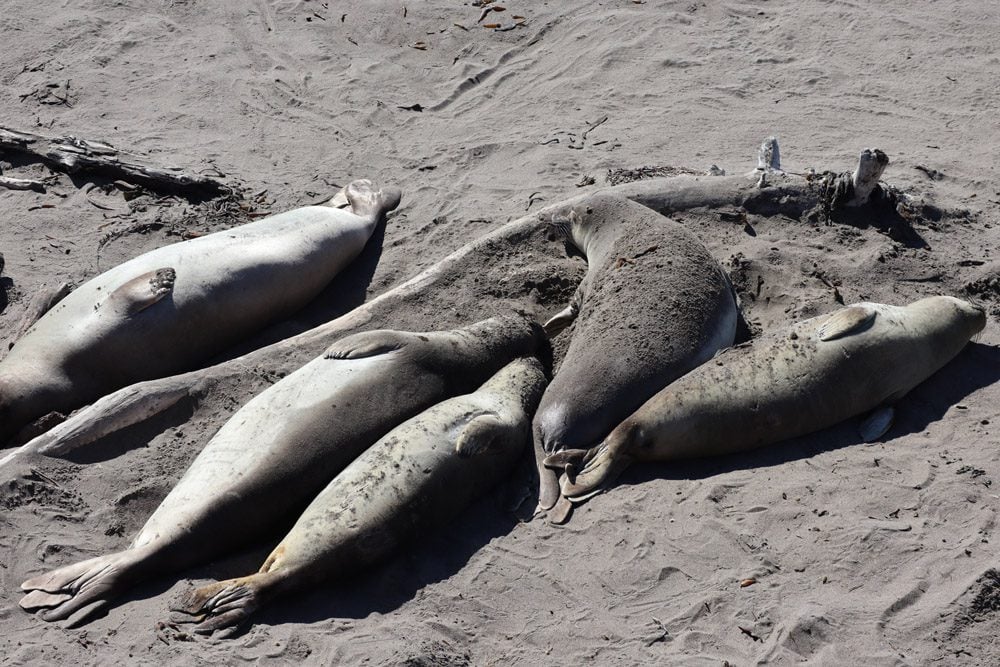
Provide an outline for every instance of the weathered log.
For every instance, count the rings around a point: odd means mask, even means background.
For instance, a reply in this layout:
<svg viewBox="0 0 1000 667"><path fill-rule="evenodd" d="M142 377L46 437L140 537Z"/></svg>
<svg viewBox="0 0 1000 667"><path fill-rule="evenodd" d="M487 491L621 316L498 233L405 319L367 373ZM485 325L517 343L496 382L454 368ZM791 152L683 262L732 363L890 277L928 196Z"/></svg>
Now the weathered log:
<svg viewBox="0 0 1000 667"><path fill-rule="evenodd" d="M104 142L84 140L72 136L50 137L0 127L0 156L7 152L24 154L57 170L72 174L80 172L86 172L103 175L113 180L118 179L145 187L152 191L164 194L176 194L192 200L210 199L232 191L231 187L211 177L187 172L175 167L162 167L154 165L141 156L125 153Z"/></svg>

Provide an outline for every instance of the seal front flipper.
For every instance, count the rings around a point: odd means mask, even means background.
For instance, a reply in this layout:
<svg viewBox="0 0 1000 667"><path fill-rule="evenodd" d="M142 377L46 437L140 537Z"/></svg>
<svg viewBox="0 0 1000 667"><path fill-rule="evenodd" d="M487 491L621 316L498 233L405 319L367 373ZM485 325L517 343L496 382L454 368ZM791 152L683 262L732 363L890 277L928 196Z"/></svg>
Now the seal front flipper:
<svg viewBox="0 0 1000 667"><path fill-rule="evenodd" d="M411 337L403 332L388 330L376 330L352 335L333 343L324 354L324 359L358 359L375 356L401 349L411 342Z"/></svg>
<svg viewBox="0 0 1000 667"><path fill-rule="evenodd" d="M863 420L859 426L859 432L864 442L869 443L874 442L879 439L888 432L892 425L894 420L895 412L894 408L890 406L884 406L875 410Z"/></svg>
<svg viewBox="0 0 1000 667"><path fill-rule="evenodd" d="M468 457L496 450L502 449L504 441L516 437L518 425L503 421L497 413L485 413L476 416L467 423L458 435L455 442L455 452L462 457Z"/></svg>
<svg viewBox="0 0 1000 667"><path fill-rule="evenodd" d="M820 341L830 341L867 330L873 324L877 314L876 310L868 306L862 305L854 305L835 312L822 323L817 329L817 335Z"/></svg>
<svg viewBox="0 0 1000 667"><path fill-rule="evenodd" d="M348 200L346 192L348 188L344 187L329 200L324 204L333 208L345 209L350 206L350 201Z"/></svg>
<svg viewBox="0 0 1000 667"><path fill-rule="evenodd" d="M166 267L140 275L117 288L101 303L95 308L99 311L109 308L119 310L129 316L134 316L163 299L173 291L176 278L176 271L172 268Z"/></svg>
<svg viewBox="0 0 1000 667"><path fill-rule="evenodd" d="M568 306L548 320L543 326L544 331L550 339L554 337L570 325L575 320L579 313L580 304L582 300L579 286L572 297Z"/></svg>

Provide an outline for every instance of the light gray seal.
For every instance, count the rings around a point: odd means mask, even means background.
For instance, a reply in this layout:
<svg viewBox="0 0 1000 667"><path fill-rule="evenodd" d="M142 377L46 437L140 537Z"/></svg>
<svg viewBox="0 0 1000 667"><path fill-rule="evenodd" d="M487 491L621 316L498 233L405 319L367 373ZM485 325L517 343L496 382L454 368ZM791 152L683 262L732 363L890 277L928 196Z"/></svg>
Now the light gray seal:
<svg viewBox="0 0 1000 667"><path fill-rule="evenodd" d="M867 442L881 437L892 424L892 405L948 362L986 325L985 309L952 297L935 295L902 307L872 303L858 303L830 314L808 319L783 330L728 350L666 387L620 424L599 445L587 451L561 452L545 463L565 470L560 491L572 501L580 501L607 487L631 461L669 461L739 452L818 430L871 410L876 410L862 425L861 435Z"/></svg>
<svg viewBox="0 0 1000 667"><path fill-rule="evenodd" d="M336 342L322 355L255 396L223 425L155 511L126 550L62 567L24 582L21 606L27 610L46 609L40 616L46 621L62 620L80 612L71 622L76 624L143 579L196 564L258 539L297 514L332 478L373 443L397 425L446 398L472 391L513 359L534 353L545 341L540 326L520 315L510 314L451 331L416 333L384 330L359 333Z"/></svg>
<svg viewBox="0 0 1000 667"><path fill-rule="evenodd" d="M696 236L678 223L616 195L598 194L553 215L553 226L587 257L588 269L569 306L544 325L551 334L575 319L575 328L563 362L543 396L532 426L540 481L539 509L551 509L560 498L556 473L542 463L547 456L564 449L588 448L601 440L620 422L671 381L711 358L718 350L733 344L738 316L736 300L727 275Z"/></svg>
<svg viewBox="0 0 1000 667"><path fill-rule="evenodd" d="M347 209L329 205L304 207L216 233L155 249L98 275L69 294L33 325L0 363L0 447L24 426L51 412L66 413L125 385L186 371L269 324L297 311L318 295L361 251L384 214L398 205L401 193L395 188L376 189L369 180L358 180L345 187Z"/></svg>
<svg viewBox="0 0 1000 667"><path fill-rule="evenodd" d="M510 473L530 438L530 419L547 381L541 365L536 359L526 358L513 361L475 392L444 401L400 425L358 457L317 496L255 574L203 586L190 592L175 610L174 621L198 622L195 632L206 633L238 626L254 611L280 595L311 588L328 579L343 579L384 560L402 544L453 518Z"/></svg>

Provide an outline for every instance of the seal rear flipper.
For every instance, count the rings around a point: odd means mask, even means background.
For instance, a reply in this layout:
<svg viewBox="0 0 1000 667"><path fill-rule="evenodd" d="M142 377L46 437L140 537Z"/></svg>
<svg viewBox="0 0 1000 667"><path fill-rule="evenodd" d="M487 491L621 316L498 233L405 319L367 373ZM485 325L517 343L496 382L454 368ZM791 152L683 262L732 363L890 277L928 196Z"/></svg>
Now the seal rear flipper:
<svg viewBox="0 0 1000 667"><path fill-rule="evenodd" d="M571 502L579 503L607 489L631 462L631 457L620 453L616 454L605 442L588 452L584 458L585 465L580 471L570 470L560 478L560 493Z"/></svg>
<svg viewBox="0 0 1000 667"><path fill-rule="evenodd" d="M823 321L817 329L816 333L820 341L830 341L867 330L875 320L877 313L873 308L861 305L855 305L837 311Z"/></svg>
<svg viewBox="0 0 1000 667"><path fill-rule="evenodd" d="M558 451L545 457L543 463L547 468L551 468L559 470L574 470L587 461L590 450L582 449L568 449Z"/></svg>
<svg viewBox="0 0 1000 667"><path fill-rule="evenodd" d="M127 315L134 316L172 293L176 279L176 271L172 268L166 267L140 275L125 283L113 291L106 300L97 306L98 310L105 309L110 307L119 309Z"/></svg>
<svg viewBox="0 0 1000 667"><path fill-rule="evenodd" d="M389 330L377 330L354 334L333 343L324 354L324 359L358 359L376 356L401 349L409 343L409 333Z"/></svg>
<svg viewBox="0 0 1000 667"><path fill-rule="evenodd" d="M549 510L556 504L560 497L558 475L557 471L549 468L544 465L547 454L544 450L540 441L536 435L535 442L535 453L537 472L539 479L539 491L538 504L536 508L536 513Z"/></svg>
<svg viewBox="0 0 1000 667"><path fill-rule="evenodd" d="M360 179L349 183L343 191L353 213L361 217L378 217L396 208L401 200L401 191L394 187L385 187L376 189L372 181L367 179Z"/></svg>
<svg viewBox="0 0 1000 667"><path fill-rule="evenodd" d="M57 569L45 574L26 580L20 587L27 593L18 604L27 611L46 610L37 614L44 620L50 622L71 619L71 625L80 624L108 605L115 597L132 583L131 568L142 558L142 554L134 550L128 550L91 559Z"/></svg>
<svg viewBox="0 0 1000 667"><path fill-rule="evenodd" d="M874 442L879 439L888 432L892 425L894 420L895 412L894 408L890 406L884 406L875 410L864 419L859 426L859 432L864 442L869 443Z"/></svg>
<svg viewBox="0 0 1000 667"><path fill-rule="evenodd" d="M557 525L563 525L568 522L572 515L574 504L567 498L561 495L555 504L552 508L548 519L550 524Z"/></svg>
<svg viewBox="0 0 1000 667"><path fill-rule="evenodd" d="M226 636L234 632L262 605L265 584L270 575L266 573L258 573L250 576L218 582L191 590L172 608L171 621L175 623L197 623L193 631L199 634L212 634L218 631L225 631L222 636Z"/></svg>

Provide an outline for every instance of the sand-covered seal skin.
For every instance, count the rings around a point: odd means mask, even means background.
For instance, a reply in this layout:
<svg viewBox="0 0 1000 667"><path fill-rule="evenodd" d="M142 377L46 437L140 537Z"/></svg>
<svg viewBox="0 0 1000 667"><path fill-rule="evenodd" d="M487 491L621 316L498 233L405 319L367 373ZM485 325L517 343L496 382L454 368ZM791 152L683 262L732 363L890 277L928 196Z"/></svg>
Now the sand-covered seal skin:
<svg viewBox="0 0 1000 667"><path fill-rule="evenodd" d="M985 328L985 309L949 296L933 296L903 307L863 302L801 323L727 350L666 387L615 428L601 444L588 451L563 453L549 460L550 465L566 467L561 489L566 498L582 500L605 487L632 461L666 461L739 452L819 430L858 415L893 404L956 356L973 336ZM892 418L881 411L863 427L862 436L868 441L888 430Z"/></svg>
<svg viewBox="0 0 1000 667"><path fill-rule="evenodd" d="M326 579L341 579L387 558L403 543L453 518L510 473L530 439L530 420L547 380L538 359L524 358L511 362L475 392L448 399L400 425L358 457L316 497L256 574L200 587L186 596L172 619L198 622L196 632L206 633L239 625L255 610L278 595L312 587Z"/></svg>
<svg viewBox="0 0 1000 667"><path fill-rule="evenodd" d="M0 362L0 447L28 423L51 412L66 413L128 384L186 371L269 324L297 311L311 301L361 252L384 214L399 205L400 191L394 188L378 188L367 180L354 181L328 205L302 207L230 229L155 249L98 275L67 295L35 323Z"/></svg>
<svg viewBox="0 0 1000 667"><path fill-rule="evenodd" d="M76 624L142 579L206 561L233 548L261 538L290 520L357 456L400 423L447 398L472 391L513 359L534 354L547 344L540 326L520 314L494 317L463 328L437 332L370 331L349 336L333 344L327 352L254 397L222 426L145 524L127 550L63 567L24 582L21 606L27 610L44 609L40 617L50 621L67 619Z"/></svg>
<svg viewBox="0 0 1000 667"><path fill-rule="evenodd" d="M575 318L575 329L563 361L542 399L532 425L540 480L539 508L550 509L559 498L556 474L541 464L545 457L563 449L588 448L599 442L620 422L666 385L733 343L738 317L736 300L727 275L696 236L680 224L616 195L598 194L553 215L553 227L586 256L588 269L568 308L546 323L546 330L552 334Z"/></svg>

